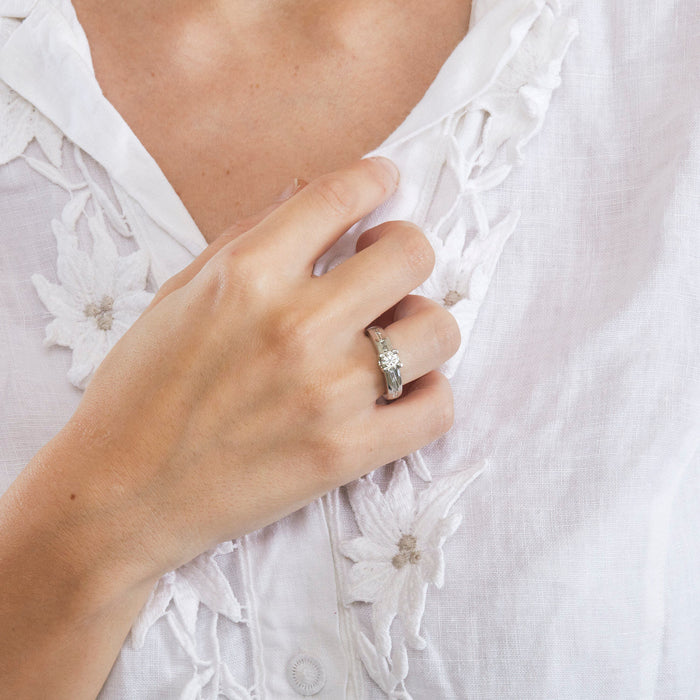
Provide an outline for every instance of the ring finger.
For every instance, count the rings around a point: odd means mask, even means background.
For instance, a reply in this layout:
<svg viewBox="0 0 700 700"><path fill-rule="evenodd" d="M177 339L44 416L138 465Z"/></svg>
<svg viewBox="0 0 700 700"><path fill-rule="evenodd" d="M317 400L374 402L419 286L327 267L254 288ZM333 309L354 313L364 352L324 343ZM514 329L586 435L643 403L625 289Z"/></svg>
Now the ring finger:
<svg viewBox="0 0 700 700"><path fill-rule="evenodd" d="M384 329L384 335L389 338L402 363L401 374L403 385L407 384L437 368L458 351L461 341L461 336L458 324L451 313L434 301L418 295L408 295L395 306L394 321ZM357 359L356 364L362 376L358 378L357 386L365 388L359 400L366 402L374 402L386 392L386 384L383 372L378 366L376 349L372 341L361 330L357 342Z"/></svg>

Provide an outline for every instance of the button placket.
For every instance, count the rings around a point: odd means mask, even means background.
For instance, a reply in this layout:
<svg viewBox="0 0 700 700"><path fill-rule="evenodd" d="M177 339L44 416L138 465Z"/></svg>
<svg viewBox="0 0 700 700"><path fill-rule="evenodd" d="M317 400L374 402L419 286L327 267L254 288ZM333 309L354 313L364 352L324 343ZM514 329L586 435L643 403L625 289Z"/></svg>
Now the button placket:
<svg viewBox="0 0 700 700"><path fill-rule="evenodd" d="M277 700L292 700L301 696L314 696L324 700L341 700L345 698L348 679L348 662L340 634L335 568L329 539L328 528L320 501L315 501L281 521L245 537L249 568L251 631L255 637L257 650L255 661L260 670L261 697Z"/></svg>

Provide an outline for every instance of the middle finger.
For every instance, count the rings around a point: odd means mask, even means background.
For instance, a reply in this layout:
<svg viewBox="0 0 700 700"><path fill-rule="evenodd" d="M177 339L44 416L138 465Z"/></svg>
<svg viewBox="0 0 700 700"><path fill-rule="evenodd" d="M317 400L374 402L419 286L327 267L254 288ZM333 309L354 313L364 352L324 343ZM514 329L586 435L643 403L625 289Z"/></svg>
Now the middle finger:
<svg viewBox="0 0 700 700"><path fill-rule="evenodd" d="M333 316L346 327L364 328L374 319L393 306L428 278L434 266L435 258L432 246L421 230L411 222L401 221L389 221L375 227L374 236L376 240L322 276L312 280L319 298L327 301L330 306L328 315Z"/></svg>

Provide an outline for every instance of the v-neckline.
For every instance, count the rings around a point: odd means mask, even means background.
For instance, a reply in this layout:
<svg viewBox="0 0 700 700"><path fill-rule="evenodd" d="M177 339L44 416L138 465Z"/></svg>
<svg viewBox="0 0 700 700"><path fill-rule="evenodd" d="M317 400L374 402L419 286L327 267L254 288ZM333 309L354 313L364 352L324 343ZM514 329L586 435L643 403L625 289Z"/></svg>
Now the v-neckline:
<svg viewBox="0 0 700 700"><path fill-rule="evenodd" d="M156 223L194 257L209 245L188 210L159 166L120 114L103 94L95 76L88 41L70 0L19 0L15 16L25 11L26 15L0 51L0 78L48 118L73 142L103 166L111 178L136 200ZM462 107L484 90L510 59L541 10L544 0L492 0L492 5L468 31L449 56L424 94L407 116L379 146L365 155L390 155L392 150ZM478 5L490 0L473 0L472 21Z"/></svg>

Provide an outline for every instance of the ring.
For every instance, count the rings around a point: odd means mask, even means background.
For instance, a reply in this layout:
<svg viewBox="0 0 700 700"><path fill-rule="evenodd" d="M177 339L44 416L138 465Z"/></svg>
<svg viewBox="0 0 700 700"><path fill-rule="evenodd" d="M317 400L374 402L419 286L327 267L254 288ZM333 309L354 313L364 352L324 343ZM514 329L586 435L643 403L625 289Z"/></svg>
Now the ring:
<svg viewBox="0 0 700 700"><path fill-rule="evenodd" d="M385 377L387 390L384 396L387 400L393 400L399 398L402 393L402 381L400 369L403 365L400 360L398 351L394 349L390 341L384 334L384 330L377 326L370 326L365 329L365 332L373 342L378 353L378 365Z"/></svg>

